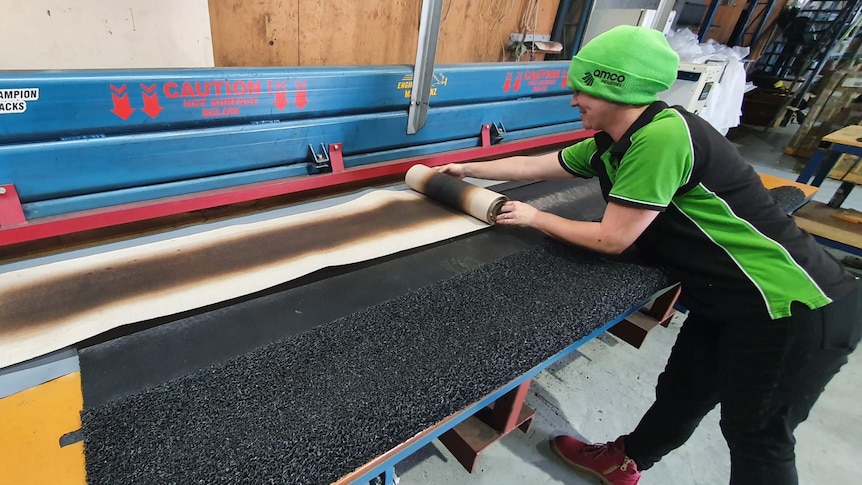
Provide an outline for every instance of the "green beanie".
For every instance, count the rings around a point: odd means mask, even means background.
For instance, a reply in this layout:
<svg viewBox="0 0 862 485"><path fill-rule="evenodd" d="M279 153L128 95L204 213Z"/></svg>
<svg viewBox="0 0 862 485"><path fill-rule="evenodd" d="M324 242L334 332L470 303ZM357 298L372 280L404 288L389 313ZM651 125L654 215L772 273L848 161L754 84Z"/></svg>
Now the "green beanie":
<svg viewBox="0 0 862 485"><path fill-rule="evenodd" d="M647 105L657 100L657 94L669 88L677 78L680 57L671 49L663 33L653 29L626 25L615 27L599 35L585 45L573 58L569 68L567 85L569 89L575 90L614 102L633 105Z"/></svg>

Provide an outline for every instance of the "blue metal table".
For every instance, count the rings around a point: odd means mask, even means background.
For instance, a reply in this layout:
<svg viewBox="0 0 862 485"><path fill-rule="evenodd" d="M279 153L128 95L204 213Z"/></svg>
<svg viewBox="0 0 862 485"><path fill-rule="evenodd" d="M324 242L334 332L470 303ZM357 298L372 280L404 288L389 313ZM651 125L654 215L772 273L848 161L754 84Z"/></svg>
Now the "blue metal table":
<svg viewBox="0 0 862 485"><path fill-rule="evenodd" d="M833 168L842 154L850 154L862 158L862 125L850 125L824 136L821 140L821 146L811 157L803 169L796 181L802 183L809 183L814 186L820 186ZM851 172L858 162L858 160L847 172Z"/></svg>

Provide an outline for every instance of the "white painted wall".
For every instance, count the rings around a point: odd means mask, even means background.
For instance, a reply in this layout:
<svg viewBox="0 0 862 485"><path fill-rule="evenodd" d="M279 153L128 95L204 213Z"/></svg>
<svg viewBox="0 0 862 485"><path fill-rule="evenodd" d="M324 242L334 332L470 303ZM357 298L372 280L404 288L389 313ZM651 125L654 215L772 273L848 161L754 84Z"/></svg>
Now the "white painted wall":
<svg viewBox="0 0 862 485"><path fill-rule="evenodd" d="M212 67L214 62L207 0L0 0L0 69L76 69L186 67Z"/></svg>

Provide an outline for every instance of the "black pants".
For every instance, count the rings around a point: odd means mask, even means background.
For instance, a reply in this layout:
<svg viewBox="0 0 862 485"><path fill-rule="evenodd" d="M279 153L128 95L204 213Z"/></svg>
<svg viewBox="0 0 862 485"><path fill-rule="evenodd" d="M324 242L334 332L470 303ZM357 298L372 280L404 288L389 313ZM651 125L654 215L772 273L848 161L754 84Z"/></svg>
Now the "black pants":
<svg viewBox="0 0 862 485"><path fill-rule="evenodd" d="M790 485L798 483L795 462L795 428L808 417L808 413L828 382L846 362L862 336L862 282L857 281L857 290L816 311L794 304L791 317L764 321L715 321L704 315L689 315L683 325L665 369L658 379L655 402L632 433L625 438L626 453L643 471L684 443L709 411L721 402L721 430L729 446L731 459L731 484Z"/></svg>

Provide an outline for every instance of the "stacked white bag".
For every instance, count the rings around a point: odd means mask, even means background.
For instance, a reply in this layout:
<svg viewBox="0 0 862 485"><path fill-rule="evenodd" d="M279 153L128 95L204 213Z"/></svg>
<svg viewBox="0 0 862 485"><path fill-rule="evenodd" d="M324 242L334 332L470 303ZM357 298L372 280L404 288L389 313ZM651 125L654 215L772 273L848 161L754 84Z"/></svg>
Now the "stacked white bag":
<svg viewBox="0 0 862 485"><path fill-rule="evenodd" d="M745 67L742 61L750 52L749 47L736 47L730 48L711 39L704 43L700 43L694 33L687 29L681 29L667 35L668 43L678 53L681 62L700 63L726 63L720 82L714 85L710 91L706 101L706 106L699 114L722 134L726 134L729 129L739 125L742 113L743 94L754 87L746 82L746 76Z"/></svg>

